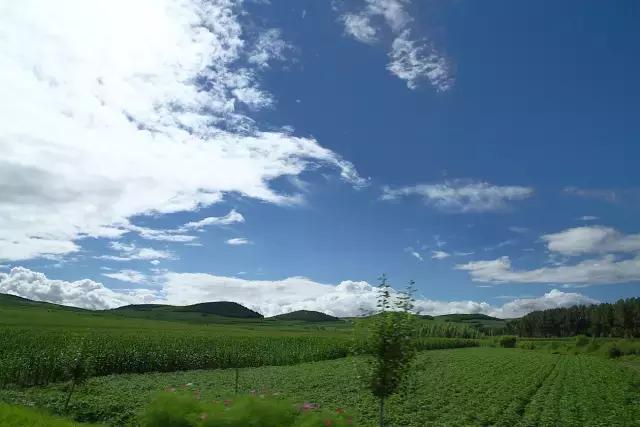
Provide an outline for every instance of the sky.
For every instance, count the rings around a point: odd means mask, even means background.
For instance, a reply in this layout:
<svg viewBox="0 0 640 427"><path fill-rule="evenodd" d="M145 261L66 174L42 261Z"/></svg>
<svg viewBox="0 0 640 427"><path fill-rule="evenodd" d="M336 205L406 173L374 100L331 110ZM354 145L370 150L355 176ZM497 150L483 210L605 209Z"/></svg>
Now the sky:
<svg viewBox="0 0 640 427"><path fill-rule="evenodd" d="M459 312L517 317L533 310L610 301L640 294L640 80L640 4L634 1L458 1L362 0L332 1L138 0L0 1L0 293L100 310L133 303L187 304L223 300L239 302L267 316L304 308L349 317L375 309L376 286L383 273L398 292L414 279L418 310L428 314Z"/></svg>

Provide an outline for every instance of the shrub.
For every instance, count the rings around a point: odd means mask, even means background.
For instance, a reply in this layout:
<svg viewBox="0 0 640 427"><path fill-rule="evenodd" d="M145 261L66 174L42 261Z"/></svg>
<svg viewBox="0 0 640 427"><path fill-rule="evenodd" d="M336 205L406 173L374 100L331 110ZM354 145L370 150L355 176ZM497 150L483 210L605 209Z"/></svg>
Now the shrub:
<svg viewBox="0 0 640 427"><path fill-rule="evenodd" d="M583 347L588 345L589 343L589 338L584 335L579 335L575 337L575 343L576 347Z"/></svg>
<svg viewBox="0 0 640 427"><path fill-rule="evenodd" d="M617 358L622 356L622 351L617 345L613 345L608 348L608 354L609 358Z"/></svg>
<svg viewBox="0 0 640 427"><path fill-rule="evenodd" d="M499 342L501 347L506 348L515 348L517 340L515 336L505 336L501 337Z"/></svg>
<svg viewBox="0 0 640 427"><path fill-rule="evenodd" d="M340 409L333 412L324 411L315 404L307 403L300 405L295 405L283 400L266 397L246 396L233 400L209 403L201 401L191 394L166 393L158 396L149 405L138 417L138 424L142 427L245 427L249 426L258 427L322 427L327 426L338 427L353 426L351 419Z"/></svg>

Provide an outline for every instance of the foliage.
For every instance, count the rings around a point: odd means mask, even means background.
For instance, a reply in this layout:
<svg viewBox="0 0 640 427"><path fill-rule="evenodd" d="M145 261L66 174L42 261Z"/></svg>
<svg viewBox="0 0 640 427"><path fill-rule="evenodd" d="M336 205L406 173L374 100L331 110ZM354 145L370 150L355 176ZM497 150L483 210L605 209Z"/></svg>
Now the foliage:
<svg viewBox="0 0 640 427"><path fill-rule="evenodd" d="M608 348L608 356L611 358L617 358L622 356L622 352L620 348L615 345L613 345Z"/></svg>
<svg viewBox="0 0 640 427"><path fill-rule="evenodd" d="M74 379L78 372L73 369L82 369L84 376L126 373L163 372L192 369L205 369L292 364L310 361L332 359L346 356L349 350L349 342L346 338L313 336L251 336L243 337L187 334L169 331L155 331L145 334L123 331L104 331L86 334L70 332L40 331L32 329L0 329L0 384L34 385ZM77 362L78 349L82 346L82 363Z"/></svg>
<svg viewBox="0 0 640 427"><path fill-rule="evenodd" d="M509 328L514 332L523 337L567 337L581 334L598 337L640 337L640 298L630 298L616 302L587 306L576 306L568 308L559 308L532 312L519 319L514 320L509 323Z"/></svg>
<svg viewBox="0 0 640 427"><path fill-rule="evenodd" d="M71 427L80 426L80 424L57 417L52 416L40 410L29 408L4 404L0 403L0 425L4 427ZM88 424L82 424L84 427Z"/></svg>
<svg viewBox="0 0 640 427"><path fill-rule="evenodd" d="M515 348L516 346L516 342L517 340L515 336L502 336L504 337L500 337L499 342L500 346L504 348Z"/></svg>
<svg viewBox="0 0 640 427"><path fill-rule="evenodd" d="M576 347L583 347L588 345L590 341L589 338L584 335L577 335L575 339L575 343Z"/></svg>
<svg viewBox="0 0 640 427"><path fill-rule="evenodd" d="M640 393L634 384L640 377L630 369L622 369L617 362L603 357L556 354L546 351L518 351L476 346L475 348L431 351L418 354L412 372L399 392L388 399L385 417L389 426L413 427L440 426L634 426L640 418ZM333 413L340 407L353 416L355 425L373 426L378 418L375 396L362 392L362 386L353 378L358 366L365 363L364 356L288 366L273 366L243 369L240 379L240 394L272 395L294 402L312 402ZM222 400L233 393L234 369L221 370L123 375L93 378L79 386L70 405L70 414L80 421L105 423L121 426L131 422L156 394L168 388L201 395L201 401ZM54 384L49 386L17 390L0 390L0 401L27 402L61 413L66 395L66 385Z"/></svg>
<svg viewBox="0 0 640 427"><path fill-rule="evenodd" d="M369 364L364 374L368 388L374 396L379 399L380 410L379 419L380 426L384 426L384 400L395 393L408 374L418 347L416 322L417 318L411 311L413 307L413 281L409 283L407 291L392 302L391 289L384 274L380 280L377 308L380 312L369 322L363 349L364 353L374 356L368 359Z"/></svg>
<svg viewBox="0 0 640 427"><path fill-rule="evenodd" d="M138 424L142 427L244 427L250 426L259 427L315 427L330 426L339 427L353 425L351 418L341 410L337 412L329 413L310 403L295 405L287 401L270 397L245 396L230 400L206 402L192 394L170 393L164 393L155 398L141 414L138 418Z"/></svg>

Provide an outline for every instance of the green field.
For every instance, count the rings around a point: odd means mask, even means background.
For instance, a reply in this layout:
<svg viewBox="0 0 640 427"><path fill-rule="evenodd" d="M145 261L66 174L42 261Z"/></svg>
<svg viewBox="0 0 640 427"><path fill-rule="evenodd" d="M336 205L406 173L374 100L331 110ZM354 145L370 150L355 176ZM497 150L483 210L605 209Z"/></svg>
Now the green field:
<svg viewBox="0 0 640 427"><path fill-rule="evenodd" d="M355 320L337 320L306 311L280 319L224 317L214 310L243 310L227 305L204 305L201 312L179 307L137 307L101 312L69 308L0 296L0 401L39 408L83 422L111 425L136 425L136 416L157 394L167 389L196 393L204 399L230 398L234 396L236 372L240 395L254 391L295 402L314 402L330 410L342 408L354 417L355 425L374 426L377 419L377 404L359 378L366 356L348 356L359 344ZM500 339L481 336L477 322L499 324L500 320L458 315L433 319L428 317L418 319L419 347L421 351L402 392L390 398L387 407L388 426L640 426L640 369L635 351L640 347L637 341L616 339L558 339L518 340L518 349L495 348ZM78 360L87 379L76 384L67 414L64 407ZM609 358L612 346L623 350L619 359ZM22 414L4 406L0 414ZM46 417L37 412L25 416Z"/></svg>
<svg viewBox="0 0 640 427"><path fill-rule="evenodd" d="M421 353L405 390L390 400L388 410L389 426L537 426L627 426L640 425L640 394L638 390L638 376L613 361L589 356L557 355L517 349L473 348L435 351ZM249 368L242 370L240 376L240 392L274 393L299 402L310 401L328 408L344 408L354 414L359 426L374 426L377 404L362 388L357 378L359 359L349 358L290 366ZM218 399L230 396L234 391L234 370L211 370L160 374L124 375L95 378L80 387L71 404L71 414L82 421L102 421L118 425L132 419L137 411L155 394L169 387L201 392L202 399ZM60 384L46 387L0 392L0 398L11 402L28 403L60 411L66 395L66 385Z"/></svg>

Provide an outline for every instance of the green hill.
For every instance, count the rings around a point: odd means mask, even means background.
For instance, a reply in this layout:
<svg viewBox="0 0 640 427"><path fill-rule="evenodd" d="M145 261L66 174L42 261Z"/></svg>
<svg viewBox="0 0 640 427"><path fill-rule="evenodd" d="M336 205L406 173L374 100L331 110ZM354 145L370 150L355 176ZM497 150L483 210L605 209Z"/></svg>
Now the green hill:
<svg viewBox="0 0 640 427"><path fill-rule="evenodd" d="M300 310L273 316L269 318L271 319L293 321L323 322L326 321L339 321L340 319L336 317L317 311Z"/></svg>

